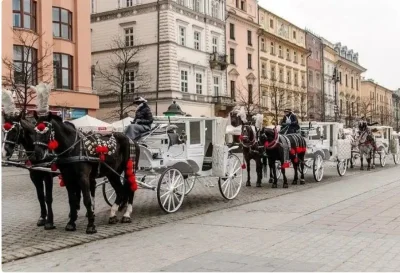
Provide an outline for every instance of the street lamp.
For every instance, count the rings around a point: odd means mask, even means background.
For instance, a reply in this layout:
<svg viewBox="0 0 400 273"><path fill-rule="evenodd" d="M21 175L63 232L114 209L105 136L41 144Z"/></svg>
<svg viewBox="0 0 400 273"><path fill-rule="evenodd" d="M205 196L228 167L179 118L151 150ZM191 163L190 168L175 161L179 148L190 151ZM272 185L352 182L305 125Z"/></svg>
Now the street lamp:
<svg viewBox="0 0 400 273"><path fill-rule="evenodd" d="M335 122L337 122L339 110L338 103L337 88L337 84L339 81L339 77L337 69L335 66L333 74L332 79L334 83L334 89L335 101L334 110L335 118Z"/></svg>

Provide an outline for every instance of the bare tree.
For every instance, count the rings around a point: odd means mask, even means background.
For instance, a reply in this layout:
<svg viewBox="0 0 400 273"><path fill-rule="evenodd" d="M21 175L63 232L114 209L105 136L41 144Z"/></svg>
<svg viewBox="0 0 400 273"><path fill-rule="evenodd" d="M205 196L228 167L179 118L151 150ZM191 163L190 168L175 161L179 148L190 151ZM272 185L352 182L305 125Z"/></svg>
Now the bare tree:
<svg viewBox="0 0 400 273"><path fill-rule="evenodd" d="M295 96L293 92L286 89L278 86L275 81L272 81L272 85L269 88L268 93L267 91L268 97L271 102L271 109L269 109L273 117L273 120L277 125L279 121L279 117L283 114L281 113L287 108L291 108L293 105Z"/></svg>
<svg viewBox="0 0 400 273"><path fill-rule="evenodd" d="M259 113L261 113L262 109L261 110L259 91L258 93L257 88L254 88L254 86L250 87L252 88L250 91L248 87L246 88L243 83L242 85L236 88L236 96L238 104L238 106L243 106L245 109L246 113L249 119L252 115Z"/></svg>
<svg viewBox="0 0 400 273"><path fill-rule="evenodd" d="M374 113L373 114L373 109L374 101L370 98L362 98L360 102L359 107L360 115L366 118L371 117Z"/></svg>
<svg viewBox="0 0 400 273"><path fill-rule="evenodd" d="M133 109L134 101L133 103L134 96L137 96L139 91L147 89L151 81L150 76L145 70L138 68L145 62L143 54L145 47L140 45L133 45L131 40L127 37L117 36L111 40L109 47L109 55L107 59L104 63L97 63L95 68L96 76L96 80L98 84L98 88L103 94L101 95L114 99L118 102L118 109L109 117L122 119L128 115Z"/></svg>
<svg viewBox="0 0 400 273"><path fill-rule="evenodd" d="M17 106L22 110L23 115L26 113L27 107L37 95L30 88L31 85L36 85L39 80L46 83L52 82L53 65L52 58L53 53L51 44L46 43L42 45L41 40L45 33L35 34L26 33L17 29L12 29L14 42L13 56L3 56L2 61L6 71L3 71L2 80L2 84L4 88L11 89L14 93ZM39 50L35 49L40 46Z"/></svg>

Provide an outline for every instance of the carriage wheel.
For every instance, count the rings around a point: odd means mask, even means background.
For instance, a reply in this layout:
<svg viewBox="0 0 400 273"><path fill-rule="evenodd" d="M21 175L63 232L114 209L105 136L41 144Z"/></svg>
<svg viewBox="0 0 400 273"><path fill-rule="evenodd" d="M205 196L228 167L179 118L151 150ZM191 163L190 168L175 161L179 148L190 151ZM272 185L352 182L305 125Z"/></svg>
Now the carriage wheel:
<svg viewBox="0 0 400 273"><path fill-rule="evenodd" d="M242 186L243 170L241 166L241 161L238 156L233 154L229 154L227 162L226 171L226 178L219 178L218 183L221 194L225 199L230 200L234 199L238 194Z"/></svg>
<svg viewBox="0 0 400 273"><path fill-rule="evenodd" d="M379 150L380 159L380 163L381 167L384 167L386 164L386 152L384 148L381 148L380 152Z"/></svg>
<svg viewBox="0 0 400 273"><path fill-rule="evenodd" d="M320 182L322 180L324 172L323 163L323 159L321 155L322 154L317 153L314 158L313 165L313 175L316 182Z"/></svg>
<svg viewBox="0 0 400 273"><path fill-rule="evenodd" d="M347 162L347 160L341 160L337 162L337 170L339 175L342 176L346 173L348 165Z"/></svg>
<svg viewBox="0 0 400 273"><path fill-rule="evenodd" d="M312 168L311 161L313 159L309 159L305 160L303 172L305 176L307 174L308 170Z"/></svg>
<svg viewBox="0 0 400 273"><path fill-rule="evenodd" d="M393 158L394 162L396 165L399 164L399 154L393 154Z"/></svg>
<svg viewBox="0 0 400 273"><path fill-rule="evenodd" d="M353 151L352 154L352 156L350 160L351 160L353 167L357 165L358 164L360 159L360 155L359 152L357 152Z"/></svg>
<svg viewBox="0 0 400 273"><path fill-rule="evenodd" d="M187 176L184 181L185 181L185 195L187 195L191 192L194 187L195 183L197 179L197 176L195 175L189 175L191 176Z"/></svg>
<svg viewBox="0 0 400 273"><path fill-rule="evenodd" d="M282 175L281 168L281 163L278 161L275 162L276 173L277 179L276 177L277 181L281 176Z"/></svg>
<svg viewBox="0 0 400 273"><path fill-rule="evenodd" d="M111 206L115 203L116 197L116 193L114 189L111 184L107 181L106 183L102 184L102 191L105 202L110 206Z"/></svg>
<svg viewBox="0 0 400 273"><path fill-rule="evenodd" d="M159 180L157 187L157 196L158 202L162 210L168 213L172 213L177 211L181 206L183 202L185 194L185 183L184 178L182 174L178 169L172 168L168 168L162 174Z"/></svg>

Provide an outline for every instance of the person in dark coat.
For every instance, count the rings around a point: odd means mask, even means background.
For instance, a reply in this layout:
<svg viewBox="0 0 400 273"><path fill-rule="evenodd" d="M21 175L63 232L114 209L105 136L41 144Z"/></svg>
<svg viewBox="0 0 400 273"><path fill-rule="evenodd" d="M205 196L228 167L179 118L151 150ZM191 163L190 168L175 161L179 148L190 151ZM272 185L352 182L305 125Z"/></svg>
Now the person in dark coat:
<svg viewBox="0 0 400 273"><path fill-rule="evenodd" d="M147 103L147 99L146 101L143 97L137 97L134 102L137 106L134 120L131 122L132 124L128 126L125 132L126 135L133 140L137 139L138 138L144 133L151 130L151 125L153 122L153 116L150 108Z"/></svg>
<svg viewBox="0 0 400 273"><path fill-rule="evenodd" d="M296 115L292 113L291 109L286 109L285 108L284 113L285 114L281 122L281 127L282 125L281 132L285 132L286 130L286 134L290 134L295 133L300 129Z"/></svg>

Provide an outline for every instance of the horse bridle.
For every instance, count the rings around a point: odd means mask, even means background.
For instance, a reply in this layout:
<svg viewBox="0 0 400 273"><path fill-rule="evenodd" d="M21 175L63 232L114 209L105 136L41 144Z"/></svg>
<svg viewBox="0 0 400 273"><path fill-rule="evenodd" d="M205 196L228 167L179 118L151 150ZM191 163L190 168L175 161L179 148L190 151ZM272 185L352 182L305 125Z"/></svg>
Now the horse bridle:
<svg viewBox="0 0 400 273"><path fill-rule="evenodd" d="M243 140L245 137L248 141L249 137L250 136L244 135L243 136L243 131L244 127L246 127L246 131L248 130L247 127L251 128L250 129L250 130L254 130L250 127L252 126L247 124L245 125L243 125L242 130L241 138L241 142L243 146L243 147L248 148L250 148L254 146L257 142L257 138L258 137L254 136L253 140L251 140L249 144L245 144L245 142L243 142Z"/></svg>
<svg viewBox="0 0 400 273"><path fill-rule="evenodd" d="M8 144L17 145L21 132L22 124L21 126L20 122L12 122L12 125L9 130L5 129L5 124L2 129L5 134L4 137L3 144ZM8 133L12 131L15 128L17 128L17 134L15 140L16 141L12 141L7 139ZM14 148L15 150L15 145Z"/></svg>
<svg viewBox="0 0 400 273"><path fill-rule="evenodd" d="M279 143L278 138L279 140L279 135L275 127L273 130L274 134L274 138L272 142L270 144L267 140L264 144L264 147L267 149L274 149ZM266 136L264 132L263 134Z"/></svg>

